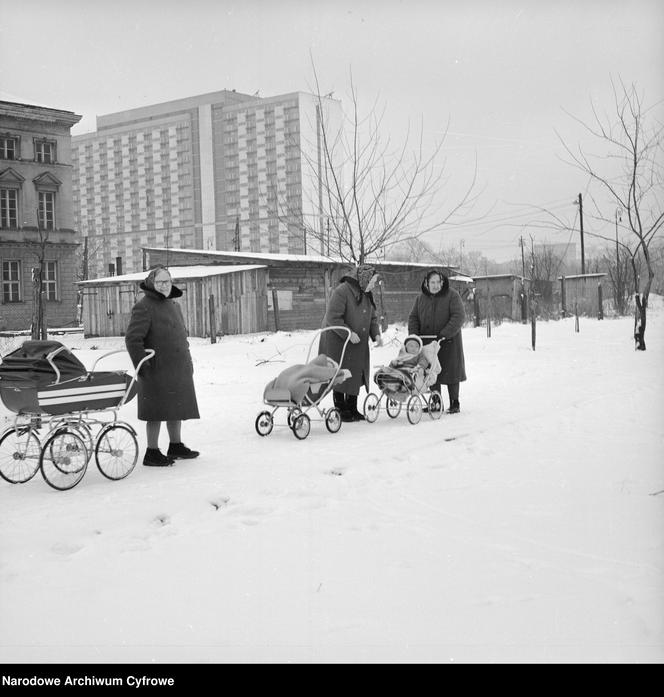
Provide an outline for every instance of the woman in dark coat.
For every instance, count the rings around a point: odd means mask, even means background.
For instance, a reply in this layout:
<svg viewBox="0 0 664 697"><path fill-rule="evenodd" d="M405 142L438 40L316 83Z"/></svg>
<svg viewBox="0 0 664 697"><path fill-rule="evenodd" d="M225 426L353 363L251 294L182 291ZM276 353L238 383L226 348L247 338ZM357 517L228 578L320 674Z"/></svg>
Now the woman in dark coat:
<svg viewBox="0 0 664 697"><path fill-rule="evenodd" d="M450 287L449 279L440 271L433 269L428 272L421 286L422 292L415 302L408 318L408 334L432 335L438 339L442 339L438 355L441 366L441 371L432 389L440 390L443 384L447 385L450 406L447 413L456 413L460 412L459 393L459 383L466 380L465 363L461 330L465 320L465 312L462 299L458 292ZM437 339L422 339L425 344Z"/></svg>
<svg viewBox="0 0 664 697"><path fill-rule="evenodd" d="M154 349L155 355L142 365L138 378L138 419L146 421L147 447L143 463L147 466L168 466L176 459L188 459L196 457L200 454L186 447L181 441L181 420L200 418L193 380L193 367L184 319L179 305L172 300L182 296L182 291L173 285L170 273L165 267L159 266L151 271L140 286L145 295L134 305L125 337L125 345L135 367L144 358L146 349ZM170 442L166 457L160 452L158 442L161 424L166 421Z"/></svg>
<svg viewBox="0 0 664 697"><path fill-rule="evenodd" d="M371 292L378 278L375 269L369 265L360 265L351 273L342 277L339 284L331 294L322 326L344 326L351 330L350 340L347 345L341 368L350 370L352 376L340 384L333 392L334 405L339 409L343 422L364 420L364 416L357 410L357 399L362 385L369 392L370 357L369 350L369 340L375 340L378 346L383 344L373 296ZM340 363L344 342L348 336L347 332L339 330L322 332L319 345L319 354L325 354Z"/></svg>

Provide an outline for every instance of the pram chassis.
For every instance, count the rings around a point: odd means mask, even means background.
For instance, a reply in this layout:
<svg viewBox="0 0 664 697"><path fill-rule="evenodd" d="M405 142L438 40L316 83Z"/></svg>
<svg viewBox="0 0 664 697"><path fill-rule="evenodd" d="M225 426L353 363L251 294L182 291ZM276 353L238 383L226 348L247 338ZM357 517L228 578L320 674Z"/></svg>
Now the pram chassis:
<svg viewBox="0 0 664 697"><path fill-rule="evenodd" d="M410 424L414 425L420 422L425 405L431 419L436 420L440 419L442 415L442 398L438 392L429 390L429 385L420 390L415 384L414 390L405 401L406 416ZM378 418L383 400L385 401L385 411L390 418L396 419L402 411L402 402L395 399L382 389L380 395L371 392L367 394L363 406L363 412L367 422L374 423ZM436 335L421 335L420 339L436 339ZM440 347L441 340L435 341Z"/></svg>
<svg viewBox="0 0 664 697"><path fill-rule="evenodd" d="M339 325L321 328L313 336L306 356L305 363L309 362L315 341L324 331L338 330L345 331L347 335L342 348L342 352L334 375L318 397L312 400L307 393L302 403L297 403L288 396L276 399L264 399L265 404L272 407L271 411L265 410L260 412L255 421L255 430L261 436L266 436L271 433L275 424L275 414L281 408L285 408L287 412L286 424L291 430L296 438L300 440L306 439L310 432L312 419L308 412L316 412L318 418L324 420L327 430L331 433L336 433L340 430L342 423L340 411L335 407L329 409L321 408L320 403L332 390L334 381L341 370L346 350L352 331L347 327Z"/></svg>
<svg viewBox="0 0 664 697"><path fill-rule="evenodd" d="M146 355L137 365L131 378L118 402L102 408L73 410L63 413L49 414L47 407L34 411L23 409L17 411L13 426L6 429L0 437L0 477L11 483L24 483L32 479L39 469L48 485L59 490L70 490L82 480L93 452L97 467L103 476L112 480L124 479L133 471L138 457L138 445L135 431L131 425L118 419L118 411L130 398L141 367L156 352L147 348ZM70 350L62 346L45 357L55 373L55 380L46 387L75 385L91 378L99 362L111 355L126 352L122 350L111 351L100 356L86 374L74 380L62 381L60 371L54 361L58 353ZM40 440L40 432L45 426L46 434ZM13 406L5 404L11 411Z"/></svg>

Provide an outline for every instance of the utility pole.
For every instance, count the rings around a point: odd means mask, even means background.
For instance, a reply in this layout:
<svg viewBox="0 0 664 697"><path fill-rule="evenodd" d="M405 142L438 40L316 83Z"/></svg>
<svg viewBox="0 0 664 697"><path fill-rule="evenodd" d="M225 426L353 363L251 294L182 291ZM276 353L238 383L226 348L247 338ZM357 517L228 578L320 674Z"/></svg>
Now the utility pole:
<svg viewBox="0 0 664 697"><path fill-rule="evenodd" d="M574 202L577 203L579 207L580 225L580 233L581 255L581 268L582 274L585 274L585 263L584 240L583 217L583 212L582 195L580 192L578 195L578 201Z"/></svg>
<svg viewBox="0 0 664 697"><path fill-rule="evenodd" d="M523 238L521 235L520 237L521 256L522 260L522 275L525 279L525 264L524 249L524 245Z"/></svg>

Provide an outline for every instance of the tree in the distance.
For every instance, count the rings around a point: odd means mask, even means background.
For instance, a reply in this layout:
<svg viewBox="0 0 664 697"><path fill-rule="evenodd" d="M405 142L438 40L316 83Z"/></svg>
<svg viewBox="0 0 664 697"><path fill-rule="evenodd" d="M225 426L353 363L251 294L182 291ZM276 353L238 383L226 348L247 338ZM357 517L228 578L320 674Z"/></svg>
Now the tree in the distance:
<svg viewBox="0 0 664 697"><path fill-rule="evenodd" d="M331 124L325 117L327 96L323 96L314 70L318 121L316 131L319 141L312 150L317 153L317 158L309 158L303 153L308 172L302 172L314 185L311 190L317 191L318 200L309 202L318 213L311 221L301 211L290 209L286 201L276 201L272 191L270 203L283 221L299 220L302 227L301 234L325 254L356 264L387 257L391 248L418 239L434 230L440 231L449 219L472 205L476 173L459 195L458 200L441 202L446 181L443 154L444 137L435 144L430 152L425 151L422 125L416 136L407 130L400 145L394 146L384 130L383 113L375 104L365 116L360 113L360 102L355 85L350 75L349 109L344 113L342 124Z"/></svg>
<svg viewBox="0 0 664 697"><path fill-rule="evenodd" d="M587 123L576 117L572 116L592 138L600 150L592 154L580 145L574 150L561 138L564 147L570 159L569 163L589 176L592 184L597 184L610 201L610 214L603 213L595 195L596 220L613 226L616 207L622 210L622 239L616 234L616 245L625 250L630 258L633 274L633 292L636 308L634 336L636 350L646 350L645 336L648 301L655 273L651 256L651 244L664 226L664 125L654 110L662 104L646 107L636 85L613 84L614 110L611 115L602 115L592 106L593 120ZM645 279L639 275L639 259L644 263ZM595 236L612 242L611 236L591 232Z"/></svg>

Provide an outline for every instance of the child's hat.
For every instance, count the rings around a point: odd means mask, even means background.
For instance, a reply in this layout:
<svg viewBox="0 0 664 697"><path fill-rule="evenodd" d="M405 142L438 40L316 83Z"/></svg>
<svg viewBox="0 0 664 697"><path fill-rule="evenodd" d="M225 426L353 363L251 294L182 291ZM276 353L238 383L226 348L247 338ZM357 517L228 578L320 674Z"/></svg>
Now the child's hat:
<svg viewBox="0 0 664 697"><path fill-rule="evenodd" d="M403 343L404 347L409 341L413 341L417 342L420 349L422 348L423 344L421 339L418 335L414 334L410 334L404 339Z"/></svg>

